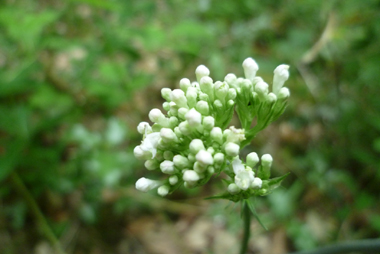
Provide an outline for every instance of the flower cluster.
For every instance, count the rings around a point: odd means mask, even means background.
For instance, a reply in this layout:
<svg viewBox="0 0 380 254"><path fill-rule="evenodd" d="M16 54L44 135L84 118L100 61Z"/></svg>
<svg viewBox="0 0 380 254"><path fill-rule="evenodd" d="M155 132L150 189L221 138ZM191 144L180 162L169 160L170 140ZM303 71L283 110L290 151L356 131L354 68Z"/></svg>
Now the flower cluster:
<svg viewBox="0 0 380 254"><path fill-rule="evenodd" d="M288 65L280 65L275 69L272 89L269 93L269 86L261 77L255 76L259 65L251 58L247 58L243 63L245 78L239 77L234 74L228 74L223 81L214 81L209 77L210 73L209 69L203 65L198 66L195 72L197 81L193 82L186 78L181 79L179 83L180 89L163 88L160 93L165 100L162 107L168 113L164 114L160 109L152 109L149 114L149 118L153 125L142 121L137 128L139 133L143 135L143 142L133 150L135 157L145 161L145 167L149 170L158 170L168 176L162 180L151 180L144 177L139 179L136 183L136 188L141 191L148 191L158 187L158 194L164 196L170 193L182 185L188 188L204 185L213 175L223 173L228 176L226 189L226 193L218 197L238 201L253 195L266 195L278 186L285 176L278 178L269 179L272 157L268 154L261 156L261 161L255 152L248 154L244 163L239 157L239 153L242 148L251 142L258 132L266 127L283 113L286 106L286 101L290 94L288 88L282 86L289 76ZM228 127L236 110L241 124L241 128ZM256 124L251 128L254 119Z"/></svg>

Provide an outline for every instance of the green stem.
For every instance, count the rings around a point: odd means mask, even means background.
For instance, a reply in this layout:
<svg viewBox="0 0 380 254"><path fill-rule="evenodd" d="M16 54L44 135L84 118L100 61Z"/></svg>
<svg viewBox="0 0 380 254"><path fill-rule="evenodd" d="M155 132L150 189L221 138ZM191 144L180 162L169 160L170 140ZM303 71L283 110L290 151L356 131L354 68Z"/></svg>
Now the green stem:
<svg viewBox="0 0 380 254"><path fill-rule="evenodd" d="M243 222L244 232L241 245L241 249L240 254L246 254L248 249L248 244L250 236L250 231L251 217L251 213L248 205L246 201L243 201L243 212L242 210Z"/></svg>
<svg viewBox="0 0 380 254"><path fill-rule="evenodd" d="M25 185L22 180L16 172L13 172L10 176L10 178L17 190L23 197L26 202L30 208L46 238L50 241L53 246L54 247L57 254L65 254L65 253L59 241L54 234L48 223L33 197Z"/></svg>

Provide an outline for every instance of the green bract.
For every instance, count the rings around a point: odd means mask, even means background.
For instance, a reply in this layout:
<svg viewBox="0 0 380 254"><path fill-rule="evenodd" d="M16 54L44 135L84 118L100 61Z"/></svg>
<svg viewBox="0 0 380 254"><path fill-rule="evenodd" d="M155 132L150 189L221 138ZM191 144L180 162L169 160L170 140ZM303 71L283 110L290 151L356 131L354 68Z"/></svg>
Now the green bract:
<svg viewBox="0 0 380 254"><path fill-rule="evenodd" d="M245 164L239 157L240 150L252 141L256 134L278 118L284 111L289 94L289 90L283 86L289 76L288 65L279 65L274 72L273 86L270 93L269 85L261 78L255 75L259 68L256 62L251 58L247 58L243 63L245 78L238 77L234 74L227 74L224 81L214 81L209 77L210 71L203 65L199 66L195 72L197 81L192 83L186 77L180 81L180 89L162 88L161 93L166 102L162 103L166 114L162 113L160 109L152 109L149 114L149 119L153 122L152 126L145 122L140 123L137 128L143 136L143 142L133 150L137 158L145 161L145 165L148 170L160 170L166 178L156 181L141 177L136 184L136 188L142 191L146 191L158 187L158 194L164 196L172 192L181 185L190 188L205 185L214 174L218 175L223 172L226 177L226 193L211 198L225 198L236 202L254 195L267 195L277 187L286 176L270 179L270 170L272 163L272 156L268 154L263 155L260 160L257 154L253 152L247 155ZM242 128L228 127L235 111L237 112ZM255 119L256 125L250 128Z"/></svg>

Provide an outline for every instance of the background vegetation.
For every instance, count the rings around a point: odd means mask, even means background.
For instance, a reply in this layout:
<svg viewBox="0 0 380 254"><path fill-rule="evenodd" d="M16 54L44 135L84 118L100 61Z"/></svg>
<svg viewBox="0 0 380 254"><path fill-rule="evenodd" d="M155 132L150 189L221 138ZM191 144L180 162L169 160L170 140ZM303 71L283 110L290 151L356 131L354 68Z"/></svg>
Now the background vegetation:
<svg viewBox="0 0 380 254"><path fill-rule="evenodd" d="M378 237L380 233L380 102L378 98L380 74L380 0L321 1L317 0L297 1L208 0L184 1L113 0L21 1L5 0L0 3L0 252L8 254L19 253L56 253L49 245L57 237L66 253L237 253L241 227L238 207L227 206L227 201L206 201L202 199L220 191L216 181L203 189L189 191L184 189L164 200L154 194L141 194L134 190L135 180L150 173L133 157L132 150L142 140L135 128L140 121L147 121L149 109L162 106L159 92L162 87L175 88L183 76L195 80L194 70L200 63L208 66L214 80L221 80L230 71L242 76L241 62L251 55L260 65L259 75L271 81L273 69L281 63L291 64L291 76L287 84L291 91L290 105L283 116L257 138L247 150L272 154L274 158L274 174L292 173L282 188L266 198L256 199L256 207L269 229L265 231L254 221L252 225L253 234L250 249L256 253L283 253L311 248L341 241Z"/></svg>

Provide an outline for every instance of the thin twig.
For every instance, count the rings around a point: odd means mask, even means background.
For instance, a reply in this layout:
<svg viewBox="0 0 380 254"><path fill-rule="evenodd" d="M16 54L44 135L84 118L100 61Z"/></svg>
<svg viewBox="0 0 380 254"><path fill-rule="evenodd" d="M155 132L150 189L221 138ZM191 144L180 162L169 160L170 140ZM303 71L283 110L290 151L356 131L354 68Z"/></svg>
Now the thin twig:
<svg viewBox="0 0 380 254"><path fill-rule="evenodd" d="M41 229L45 236L51 243L55 249L56 253L59 254L65 254L65 251L63 250L59 241L56 237L49 225L44 216L33 197L30 193L25 185L22 180L16 172L12 172L10 176L10 178L14 185L17 190L23 197L26 202L30 208L32 213L35 217Z"/></svg>

